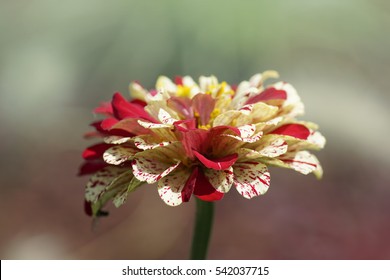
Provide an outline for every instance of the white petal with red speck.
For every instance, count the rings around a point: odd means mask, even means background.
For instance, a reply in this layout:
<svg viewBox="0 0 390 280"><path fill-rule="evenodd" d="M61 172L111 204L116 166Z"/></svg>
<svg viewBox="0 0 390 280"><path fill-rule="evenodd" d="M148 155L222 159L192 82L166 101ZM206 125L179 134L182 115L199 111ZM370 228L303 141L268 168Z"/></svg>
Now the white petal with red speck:
<svg viewBox="0 0 390 280"><path fill-rule="evenodd" d="M134 144L138 149L145 150L154 149L154 148L166 146L171 144L172 143L171 141L167 141L155 143L157 142L153 136L149 135L142 135L144 136L134 137Z"/></svg>
<svg viewBox="0 0 390 280"><path fill-rule="evenodd" d="M258 153L262 156L269 157L276 157L286 153L288 149L288 145L287 144L282 137L272 137L270 134L268 137L262 142L260 146L256 149Z"/></svg>
<svg viewBox="0 0 390 280"><path fill-rule="evenodd" d="M312 154L307 151L297 151L299 152L295 152L289 153L279 157L280 161L281 160L287 165L291 168L305 175L315 171L316 170L319 163L317 158Z"/></svg>
<svg viewBox="0 0 390 280"><path fill-rule="evenodd" d="M203 171L208 180L214 188L218 191L222 193L227 193L230 189L233 183L233 167L229 167L228 169L222 170L206 169Z"/></svg>
<svg viewBox="0 0 390 280"><path fill-rule="evenodd" d="M157 128L170 128L171 126L172 125L162 124L158 124L144 121L138 120L138 122L142 127L150 129Z"/></svg>
<svg viewBox="0 0 390 280"><path fill-rule="evenodd" d="M108 144L122 144L131 141L132 138L131 137L115 136L106 136L108 137L104 137L104 142Z"/></svg>
<svg viewBox="0 0 390 280"><path fill-rule="evenodd" d="M158 192L162 200L167 204L171 206L176 206L180 205L183 201L182 200L182 195L181 193L191 173L187 168L181 168L174 171L158 181Z"/></svg>
<svg viewBox="0 0 390 280"><path fill-rule="evenodd" d="M156 148L152 150L148 150L138 153L134 158L132 163L133 171L134 176L139 180L148 182L149 184L157 182L158 180L167 175L179 166L180 162L179 158L183 152L180 148L181 148L180 143L174 143L168 146Z"/></svg>
<svg viewBox="0 0 390 280"><path fill-rule="evenodd" d="M151 160L141 157L137 158L133 160L133 173L136 178L141 181L145 181L150 184L154 183L162 178L167 175L180 165L180 161L173 165L171 165L155 160Z"/></svg>
<svg viewBox="0 0 390 280"><path fill-rule="evenodd" d="M163 124L167 124L171 125L175 122L179 120L174 118L168 113L168 112L161 108L159 111L158 116L158 118Z"/></svg>
<svg viewBox="0 0 390 280"><path fill-rule="evenodd" d="M270 105L260 102L258 102L258 103L246 105L241 108L240 111L247 115L249 115L254 123L260 122L264 122L272 119L276 114L278 110L278 108L279 107Z"/></svg>
<svg viewBox="0 0 390 280"><path fill-rule="evenodd" d="M244 162L235 164L234 169L234 183L238 192L244 197L248 199L252 198L256 196L262 195L266 193L269 187L270 183L270 175L267 168L265 164L260 163L256 162Z"/></svg>
<svg viewBox="0 0 390 280"><path fill-rule="evenodd" d="M134 148L123 146L121 146L117 145L119 146L114 146L110 148L104 152L103 157L104 161L110 164L117 165L119 165L126 161L131 159L139 150L138 150Z"/></svg>
<svg viewBox="0 0 390 280"><path fill-rule="evenodd" d="M85 192L85 200L89 202L96 202L101 194L105 191L106 187L108 187L114 179L124 172L126 171L126 169L113 166L109 166L104 168L97 172L92 176L90 178L86 185Z"/></svg>
<svg viewBox="0 0 390 280"><path fill-rule="evenodd" d="M238 127L239 130L241 134L241 138L243 142L249 143L253 143L257 141L262 137L263 133L262 131L256 133L256 125L250 124L252 125L246 125Z"/></svg>

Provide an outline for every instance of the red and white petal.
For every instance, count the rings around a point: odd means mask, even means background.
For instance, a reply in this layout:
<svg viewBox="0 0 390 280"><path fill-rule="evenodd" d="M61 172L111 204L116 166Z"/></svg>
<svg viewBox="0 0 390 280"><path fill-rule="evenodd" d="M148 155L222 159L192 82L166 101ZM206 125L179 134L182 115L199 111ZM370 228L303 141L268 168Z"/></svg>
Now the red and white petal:
<svg viewBox="0 0 390 280"><path fill-rule="evenodd" d="M228 169L222 170L206 169L203 171L208 180L214 188L218 191L222 193L227 193L230 189L233 183L233 177L234 179L233 171L233 167L229 167Z"/></svg>
<svg viewBox="0 0 390 280"><path fill-rule="evenodd" d="M136 178L141 181L145 181L150 184L154 183L167 175L180 165L180 161L173 165L170 165L153 160L142 158L137 158L133 160L133 173Z"/></svg>
<svg viewBox="0 0 390 280"><path fill-rule="evenodd" d="M96 173L92 176L90 178L86 185L85 192L85 200L92 203L97 201L99 197L111 183L112 181L128 169L121 168L119 167L109 166L102 169Z"/></svg>
<svg viewBox="0 0 390 280"><path fill-rule="evenodd" d="M306 151L300 151L293 153L289 153L279 157L280 160L284 162L287 166L295 170L296 171L306 175L317 170L319 163L318 159L312 154Z"/></svg>
<svg viewBox="0 0 390 280"><path fill-rule="evenodd" d="M173 96L167 100L167 106L171 109L176 112L181 119L189 119L193 118L193 109L191 105L191 99L187 97L183 97Z"/></svg>
<svg viewBox="0 0 390 280"><path fill-rule="evenodd" d="M115 136L108 136L103 138L104 142L108 144L122 144L131 141L132 138L131 137Z"/></svg>
<svg viewBox="0 0 390 280"><path fill-rule="evenodd" d="M305 126L301 124L295 123L289 123L291 124L286 124L281 126L270 132L268 133L271 134L276 134L290 136L301 139L305 140L309 137L310 133L310 130Z"/></svg>
<svg viewBox="0 0 390 280"><path fill-rule="evenodd" d="M185 168L181 168L174 171L158 181L158 192L162 200L167 204L171 206L176 206L180 205L183 201L182 196L182 191L188 179L191 174L190 170Z"/></svg>
<svg viewBox="0 0 390 280"><path fill-rule="evenodd" d="M256 95L254 95L250 98L247 100L246 104L253 104L258 102L277 101L283 102L287 99L287 95L286 91L277 89L272 86L267 88L260 93Z"/></svg>
<svg viewBox="0 0 390 280"><path fill-rule="evenodd" d="M166 124L170 124L172 123L171 118L175 119L176 121L180 119L177 113L168 106L167 102L171 97L168 93L167 96L163 96L164 98L163 100L155 101L150 101L146 107L145 105L145 111L156 120L158 120L162 123ZM151 121L154 122L158 122L156 121Z"/></svg>
<svg viewBox="0 0 390 280"><path fill-rule="evenodd" d="M144 121L138 120L138 124L145 128L149 129L160 128L171 128L171 125L165 124L158 124Z"/></svg>
<svg viewBox="0 0 390 280"><path fill-rule="evenodd" d="M283 138L279 137L267 137L256 150L261 156L268 157L272 157L270 158L276 157L282 155L286 153L288 149L288 146L286 142Z"/></svg>
<svg viewBox="0 0 390 280"><path fill-rule="evenodd" d="M233 165L236 161L238 157L238 153L231 154L220 158L210 159L206 158L205 156L194 150L193 153L198 160L208 168L214 169L217 170L223 170L227 169Z"/></svg>
<svg viewBox="0 0 390 280"><path fill-rule="evenodd" d="M253 123L262 122L267 121L273 118L276 114L278 110L278 107L259 102L260 103L251 104L243 106L240 110L240 112L242 112L247 115L251 117Z"/></svg>
<svg viewBox="0 0 390 280"><path fill-rule="evenodd" d="M252 124L248 125L246 125L238 127L238 130L239 128L241 138L248 138L252 136L255 132L256 130L256 126Z"/></svg>
<svg viewBox="0 0 390 280"><path fill-rule="evenodd" d="M126 161L127 161L133 158L136 153L140 151L139 150L131 147L121 146L117 145L110 148L104 152L103 157L104 161L107 163L115 165L119 165Z"/></svg>
<svg viewBox="0 0 390 280"><path fill-rule="evenodd" d="M171 141L167 141L156 143L156 139L153 136L149 135L145 135L143 136L135 137L134 140L133 138L135 146L139 149L144 150L154 149L154 148L166 146L171 144L173 142Z"/></svg>
<svg viewBox="0 0 390 280"><path fill-rule="evenodd" d="M309 137L307 139L308 142L314 145L317 149L321 149L324 148L326 141L325 137L319 132L317 131L312 131L311 129Z"/></svg>
<svg viewBox="0 0 390 280"><path fill-rule="evenodd" d="M104 143L99 143L88 147L83 151L82 156L84 159L89 160L101 159L102 156L105 151L111 147L112 147L112 145Z"/></svg>
<svg viewBox="0 0 390 280"><path fill-rule="evenodd" d="M256 162L244 162L242 163L238 163L234 165L234 183L238 192L244 197L248 199L257 196L262 195L266 193L269 187L270 183L270 175L267 168L265 164L260 163Z"/></svg>
<svg viewBox="0 0 390 280"><path fill-rule="evenodd" d="M168 112L161 108L160 109L158 115L158 119L164 124L173 125L174 122L178 121L178 119L173 118Z"/></svg>
<svg viewBox="0 0 390 280"><path fill-rule="evenodd" d="M261 139L263 132L261 131L257 133L255 133L256 131L256 125L250 124L252 125L246 125L238 127L239 131L240 129L241 136L241 140L244 142L249 143L253 143Z"/></svg>
<svg viewBox="0 0 390 280"><path fill-rule="evenodd" d="M138 153L134 158L132 164L133 169L133 173L136 178L141 181L145 181L151 184L156 182L167 175L178 167L181 161L177 158L182 152L179 145L174 143L169 146L158 148L152 150L148 150Z"/></svg>
<svg viewBox="0 0 390 280"><path fill-rule="evenodd" d="M296 90L291 84L284 82L278 82L273 85L274 89L280 90L284 90L287 94L287 98L283 104L283 106L286 110L288 114L288 116L293 117L304 114L304 106Z"/></svg>

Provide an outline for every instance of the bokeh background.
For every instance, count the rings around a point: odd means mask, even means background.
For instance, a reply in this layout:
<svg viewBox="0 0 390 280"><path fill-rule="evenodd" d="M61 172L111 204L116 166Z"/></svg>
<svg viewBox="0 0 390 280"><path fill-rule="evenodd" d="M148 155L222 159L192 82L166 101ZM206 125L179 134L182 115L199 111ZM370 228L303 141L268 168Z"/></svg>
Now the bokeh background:
<svg viewBox="0 0 390 280"><path fill-rule="evenodd" d="M104 1L0 0L0 258L7 259L186 259L189 252L195 206L194 201L176 208L167 207L159 198L154 186L146 186L131 194L125 206L112 210L109 218L103 219L91 231L91 221L82 211L84 185L88 179L76 176L83 148L93 143L81 138L90 123L97 118L90 112L100 101L109 100L116 90L127 94L128 82L138 79L146 88L152 88L158 75L214 75L233 84L268 69L278 70L283 79L296 87L306 106L306 114L302 119L317 122L328 141L325 149L317 154L325 170L323 181L318 181L312 176L304 176L290 170L271 169L271 187L266 195L249 201L232 191L216 205L215 225L209 252L210 259L390 259L390 151L389 144L390 96L390 2L383 0L260 1L242 0L174 1Z"/></svg>

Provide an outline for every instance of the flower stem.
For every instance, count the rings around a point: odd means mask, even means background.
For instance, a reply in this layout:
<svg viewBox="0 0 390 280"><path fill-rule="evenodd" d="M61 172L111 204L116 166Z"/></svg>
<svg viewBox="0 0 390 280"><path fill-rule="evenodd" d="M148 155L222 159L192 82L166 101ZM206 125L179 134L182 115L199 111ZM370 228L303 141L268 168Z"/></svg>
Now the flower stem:
<svg viewBox="0 0 390 280"><path fill-rule="evenodd" d="M199 260L206 259L208 246L211 232L212 228L214 208L214 202L208 202L201 200L197 198L196 214L194 231L193 236L191 252L191 260Z"/></svg>

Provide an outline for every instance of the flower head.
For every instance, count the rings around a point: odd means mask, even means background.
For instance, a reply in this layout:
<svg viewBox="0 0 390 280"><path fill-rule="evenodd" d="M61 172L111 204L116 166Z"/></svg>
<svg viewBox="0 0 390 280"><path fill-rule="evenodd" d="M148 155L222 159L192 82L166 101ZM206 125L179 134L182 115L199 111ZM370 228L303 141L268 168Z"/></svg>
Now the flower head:
<svg viewBox="0 0 390 280"><path fill-rule="evenodd" d="M129 193L145 182L149 184L156 183L159 195L166 204L173 206L189 201L192 195L207 201L219 200L233 187L244 197L249 199L266 193L270 184L270 175L267 166L276 166L293 169L303 174L314 173L319 179L322 175L322 169L316 157L306 150L317 150L324 147L325 139L317 130L317 125L307 122L297 121L296 117L303 114L304 106L292 85L284 82L278 82L265 86L265 81L270 78L279 78L275 71L267 71L261 74L257 74L235 87L219 81L214 76L208 77L201 76L198 84L189 76L175 78L175 82L164 76L158 78L155 89L148 91L137 83L130 83L131 102L119 93L115 93L110 103L103 103L94 111L106 118L91 125L96 129L85 136L102 138L103 141L86 149L83 154L86 161L80 170L80 174L93 174L86 186L86 212L95 216L102 213L101 209L109 199L113 199L114 205L119 206L124 203Z"/></svg>

